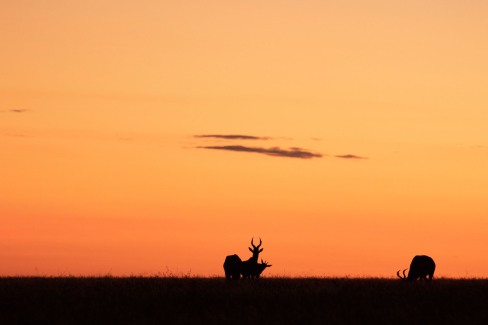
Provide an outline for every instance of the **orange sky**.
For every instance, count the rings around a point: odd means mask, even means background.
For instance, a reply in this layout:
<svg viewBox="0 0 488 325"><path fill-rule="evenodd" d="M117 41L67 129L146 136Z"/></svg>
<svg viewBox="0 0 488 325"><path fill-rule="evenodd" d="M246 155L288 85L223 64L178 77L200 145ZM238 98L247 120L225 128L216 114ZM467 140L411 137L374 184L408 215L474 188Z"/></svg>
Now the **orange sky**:
<svg viewBox="0 0 488 325"><path fill-rule="evenodd" d="M253 236L263 238L263 258L273 264L265 275L306 276L394 276L398 269L407 267L415 254L430 254L438 264L436 275L454 277L488 277L488 171L488 91L487 1L340 1L296 0L279 1L94 1L18 0L2 3L0 14L0 216L0 275L114 275L171 273L204 276L223 275L222 264L226 255L237 253L244 259L251 256L247 249ZM228 139L227 135L246 135L260 139Z"/></svg>

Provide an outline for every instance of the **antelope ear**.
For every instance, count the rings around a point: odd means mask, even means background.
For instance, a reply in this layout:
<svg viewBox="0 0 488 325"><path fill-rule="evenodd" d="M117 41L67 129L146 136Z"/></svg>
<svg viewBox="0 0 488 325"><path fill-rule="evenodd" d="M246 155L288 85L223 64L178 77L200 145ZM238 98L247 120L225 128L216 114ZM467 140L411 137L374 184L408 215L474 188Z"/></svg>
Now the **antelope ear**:
<svg viewBox="0 0 488 325"><path fill-rule="evenodd" d="M264 249L260 249L259 252L262 252L263 250Z"/></svg>
<svg viewBox="0 0 488 325"><path fill-rule="evenodd" d="M253 249L249 247L248 248L249 250L254 253Z"/></svg>
<svg viewBox="0 0 488 325"><path fill-rule="evenodd" d="M271 267L273 265L267 265L267 267Z"/></svg>

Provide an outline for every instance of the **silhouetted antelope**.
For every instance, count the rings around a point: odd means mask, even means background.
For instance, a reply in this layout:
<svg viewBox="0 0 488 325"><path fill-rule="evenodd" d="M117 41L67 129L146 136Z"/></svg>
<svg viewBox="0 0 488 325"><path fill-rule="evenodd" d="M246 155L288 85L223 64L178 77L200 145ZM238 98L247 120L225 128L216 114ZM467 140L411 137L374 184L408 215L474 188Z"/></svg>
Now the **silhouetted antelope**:
<svg viewBox="0 0 488 325"><path fill-rule="evenodd" d="M436 266L434 261L431 257L424 255L416 255L412 260L409 271L407 277L405 274L406 269L403 270L403 278L400 274L400 269L397 273L397 276L401 279L409 281L413 281L418 279L425 280L432 280Z"/></svg>
<svg viewBox="0 0 488 325"><path fill-rule="evenodd" d="M234 254L235 255L231 255L227 256L225 260L223 265L225 274L227 280L234 279L234 280L238 280L240 279L241 267L242 262L238 255Z"/></svg>
<svg viewBox="0 0 488 325"><path fill-rule="evenodd" d="M249 278L255 271L257 265L259 253L260 253L264 250L259 248L261 247L262 241L260 237L260 241L259 245L255 246L253 243L253 237L251 242L252 248L250 246L249 249L253 254L252 257L247 260L242 262L241 267L241 273L244 279L245 278Z"/></svg>
<svg viewBox="0 0 488 325"><path fill-rule="evenodd" d="M260 263L255 266L253 271L250 276L253 279L259 279L261 274L267 267L271 267L272 265L269 264L261 259L261 263Z"/></svg>

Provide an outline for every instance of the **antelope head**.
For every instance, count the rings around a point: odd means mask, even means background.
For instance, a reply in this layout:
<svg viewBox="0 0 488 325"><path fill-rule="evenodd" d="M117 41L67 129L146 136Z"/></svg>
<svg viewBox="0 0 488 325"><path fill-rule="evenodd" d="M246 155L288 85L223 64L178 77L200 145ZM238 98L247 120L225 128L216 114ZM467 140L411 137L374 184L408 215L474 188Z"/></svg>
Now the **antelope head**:
<svg viewBox="0 0 488 325"><path fill-rule="evenodd" d="M264 259L261 259L261 264L266 267L270 267L273 265L269 264L268 263L268 262L262 260Z"/></svg>
<svg viewBox="0 0 488 325"><path fill-rule="evenodd" d="M263 249L259 249L262 243L262 241L260 237L260 242L258 246L254 245L253 241L253 237L251 241L252 249L250 246L249 249L253 254L253 258L255 258L257 263L257 261L259 253L263 251Z"/></svg>

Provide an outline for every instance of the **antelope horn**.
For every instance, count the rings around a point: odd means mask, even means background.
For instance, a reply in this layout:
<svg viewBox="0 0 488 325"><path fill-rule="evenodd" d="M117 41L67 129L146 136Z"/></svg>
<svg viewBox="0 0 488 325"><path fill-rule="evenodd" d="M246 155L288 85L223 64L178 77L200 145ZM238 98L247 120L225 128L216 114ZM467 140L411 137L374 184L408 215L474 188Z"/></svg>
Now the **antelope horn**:
<svg viewBox="0 0 488 325"><path fill-rule="evenodd" d="M259 249L260 245L261 247L262 242L261 237L260 239L259 237L260 241L259 245L255 246L253 243L253 239L252 237L251 244L253 247L253 248L258 249Z"/></svg>
<svg viewBox="0 0 488 325"><path fill-rule="evenodd" d="M396 274L397 274L398 278L403 279L400 275L400 270L398 270Z"/></svg>

